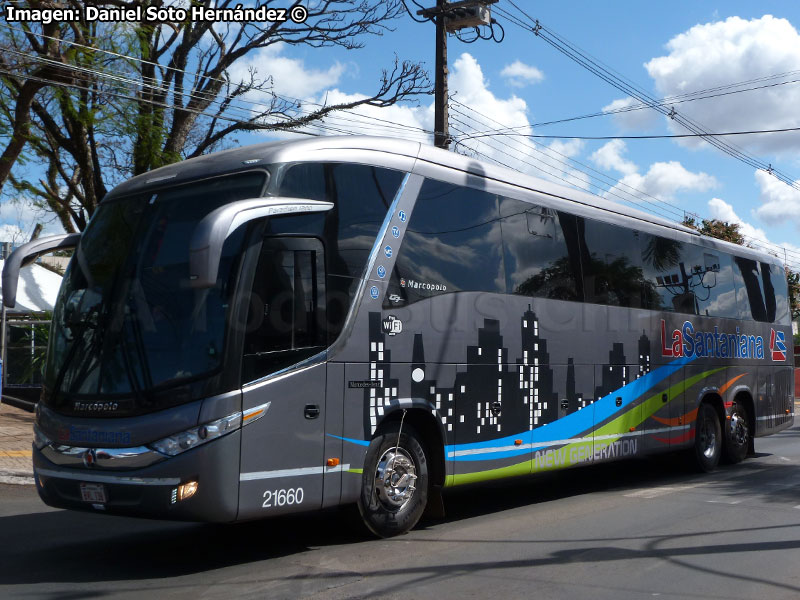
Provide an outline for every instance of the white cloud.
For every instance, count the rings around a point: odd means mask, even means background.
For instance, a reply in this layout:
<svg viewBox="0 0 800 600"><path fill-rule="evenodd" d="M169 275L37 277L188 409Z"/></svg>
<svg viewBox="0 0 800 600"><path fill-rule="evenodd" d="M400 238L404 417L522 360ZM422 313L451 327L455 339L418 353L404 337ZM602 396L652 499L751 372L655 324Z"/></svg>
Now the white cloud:
<svg viewBox="0 0 800 600"><path fill-rule="evenodd" d="M786 184L763 170L757 170L754 175L760 191L759 198L762 204L755 210L755 214L766 222L775 225L790 221L800 228L800 191Z"/></svg>
<svg viewBox="0 0 800 600"><path fill-rule="evenodd" d="M708 203L710 218L734 224L738 224L740 233L749 238L753 238L761 240L767 240L768 238L765 231L750 224L741 219L730 204L719 198L712 198Z"/></svg>
<svg viewBox="0 0 800 600"><path fill-rule="evenodd" d="M608 142L590 156L590 159L599 167L606 170L611 169L615 170L625 175L630 175L637 172L638 168L634 163L623 158L621 155L627 151L626 145L622 140L616 139Z"/></svg>
<svg viewBox="0 0 800 600"><path fill-rule="evenodd" d="M771 242L767 234L764 230L753 225L740 218L731 205L718 198L713 198L708 202L710 218L716 219L730 223L735 223L739 225L739 231L747 238L746 243L760 250L765 251L781 259L786 259L795 269L800 256L800 247L787 242ZM784 247L787 252L782 252Z"/></svg>
<svg viewBox="0 0 800 600"><path fill-rule="evenodd" d="M504 67L501 72L501 76L507 79L509 85L520 88L524 87L528 85L538 83L544 79L544 74L538 68L524 63L519 60L517 60L512 63Z"/></svg>
<svg viewBox="0 0 800 600"><path fill-rule="evenodd" d="M230 71L232 81L249 81L249 70L254 69L257 73L257 78L262 79L272 76L273 91L277 94L293 98L306 99L316 95L323 90L328 89L339 82L346 69L344 64L336 62L326 69L319 69L306 67L305 62L301 59L287 57L282 55L284 47L280 45L273 45L250 53L245 57L236 62Z"/></svg>
<svg viewBox="0 0 800 600"><path fill-rule="evenodd" d="M659 117L657 112L648 108L633 110L623 110L629 107L640 105L640 102L630 97L621 99L617 99L602 108L603 112L613 113L613 118L617 125L626 130L636 130L638 131L650 129L659 123Z"/></svg>
<svg viewBox="0 0 800 600"><path fill-rule="evenodd" d="M338 111L318 122L324 129L319 128L314 124L305 130L320 132L326 135L332 135L337 133L387 136L431 143L433 138L422 130L433 130L433 108L396 104L383 108L365 105L346 111ZM325 91L317 103L337 104L353 102L366 98L364 94L348 94L336 89Z"/></svg>
<svg viewBox="0 0 800 600"><path fill-rule="evenodd" d="M16 244L28 241L36 224L41 223L44 227L41 235L52 235L65 232L60 222L54 214L36 206L28 200L19 199L0 201L0 242L9 241Z"/></svg>
<svg viewBox="0 0 800 600"><path fill-rule="evenodd" d="M557 139L552 141L548 148L558 155L571 158L578 155L583 149L585 145L584 140L576 139L563 140Z"/></svg>
<svg viewBox="0 0 800 600"><path fill-rule="evenodd" d="M473 133L508 128L523 135L532 133L527 113L527 102L513 94L508 98L497 97L490 89L478 61L468 53L463 53L452 63L449 84L450 91L456 101L450 106L451 135L455 140L450 148L481 160L492 160L523 172L585 189L589 187L589 177L566 163L566 158L578 155L583 148L582 140L557 140L548 146L534 144L524 137L500 136L468 137ZM307 126L304 131L333 135L340 133L389 136L431 143L434 118L434 108L432 102L426 106L415 106L400 104L383 108L363 106L350 110L333 113L318 123ZM333 104L351 102L368 96L358 93L348 93L336 88L319 90L308 102ZM279 133L265 132L270 137L286 138L300 135L292 132Z"/></svg>
<svg viewBox="0 0 800 600"><path fill-rule="evenodd" d="M25 232L18 226L7 223L0 225L0 242L11 242L14 246L27 241Z"/></svg>
<svg viewBox="0 0 800 600"><path fill-rule="evenodd" d="M677 161L659 162L653 163L645 174L641 174L636 164L624 158L623 155L627 150L625 143L617 139L608 142L589 157L599 168L616 170L624 175L619 182L608 191L607 195L617 198L629 198L632 193L640 200L643 193L667 201L673 200L678 192L689 191L705 191L717 186L715 177L702 172L696 173L689 171Z"/></svg>
<svg viewBox="0 0 800 600"><path fill-rule="evenodd" d="M766 15L758 19L746 20L738 17L696 26L670 40L666 46L668 54L649 61L644 65L662 96L682 94L795 70L800 62L800 34L788 20ZM676 110L699 122L712 132L794 127L800 126L800 113L796 110L800 100L800 85L785 85L754 91L732 94L676 105ZM787 133L735 138L735 142L754 151L785 152L800 149L800 133ZM689 138L680 142L693 147L705 143L698 139ZM676 133L684 133L671 121L667 121Z"/></svg>
<svg viewBox="0 0 800 600"><path fill-rule="evenodd" d="M456 129L467 132L511 128L521 136L481 137L463 140L461 147L474 150L486 156L476 155L479 159L487 156L501 164L535 176L585 189L589 188L589 179L587 175L577 170L568 163L567 158L576 156L583 148L583 140L556 140L548 146L534 143L523 135L533 133L528 116L527 102L515 95L505 99L499 98L491 91L477 60L468 53L463 53L453 64L449 85L457 101L466 105L469 109L456 105L451 111L451 120Z"/></svg>

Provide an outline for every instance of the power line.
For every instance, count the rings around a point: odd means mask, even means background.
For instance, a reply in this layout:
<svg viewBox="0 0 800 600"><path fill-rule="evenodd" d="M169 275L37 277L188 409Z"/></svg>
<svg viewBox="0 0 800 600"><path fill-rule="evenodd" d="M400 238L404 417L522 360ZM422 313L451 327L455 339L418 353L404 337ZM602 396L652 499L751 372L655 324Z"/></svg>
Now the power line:
<svg viewBox="0 0 800 600"><path fill-rule="evenodd" d="M261 117L265 117L269 114L274 117L284 117L281 113L270 112L268 104L239 98L224 97L209 102L209 106L232 112L234 116L188 108L138 96L121 95L117 94L118 97L165 108L172 108L242 124L250 124L259 125L252 115L253 109L235 105L234 101L253 106L262 113ZM342 114L329 114L322 116L320 120L327 120L332 125L337 125L331 120L344 121L343 125L354 125L367 130L375 130L379 127L383 130L390 129L407 135L411 133L424 135L426 140L433 132L429 130L376 117L347 111L353 109L341 109ZM124 91L153 90L162 93L167 90L159 84L150 84L96 69L65 63L26 53L8 49L10 53L22 56L49 65L90 75L95 78L110 80L117 84L121 84ZM275 99L325 108L326 105L284 97L265 91ZM301 115L313 115L314 111L297 106L295 110ZM50 81L53 85L65 83L54 79L36 78L40 81ZM183 95L190 98L198 97L190 92ZM275 129L287 129L278 122ZM99 93L110 94L107 90L93 90ZM351 135L352 131L332 130ZM310 122L306 127L318 126ZM270 127L260 124L265 130Z"/></svg>
<svg viewBox="0 0 800 600"><path fill-rule="evenodd" d="M603 190L604 194L609 195L649 212L672 219L680 220L686 216L688 212L675 205L615 179L551 148L547 148L547 152L555 153L578 166L574 168L563 161L558 161L563 165L587 175L591 180L601 178L611 182L612 187L616 192L604 188L597 184L589 182L592 187ZM778 251L784 255L784 260L788 263L788 254L800 264L800 251L791 250L778 244L742 234L747 244L770 253ZM541 165L528 162L516 155L491 145L482 140L481 143L502 154L532 167L569 184L574 184L563 177L555 176ZM484 126L489 121L499 125L499 122L457 101L453 100L456 105L463 107L473 113L480 115L483 119L470 118L477 122L482 120ZM521 141L517 141L524 149L542 153L542 151L526 144ZM514 168L488 155L481 153L491 160L509 168ZM621 196L621 192L637 199L637 201ZM453 111L465 117L467 116L455 107ZM467 131L459 128L459 133L468 136ZM515 150L506 144L500 144L506 149ZM461 121L460 123L466 127L472 127ZM688 213L698 218L703 218L699 215ZM585 169L597 174L593 175Z"/></svg>
<svg viewBox="0 0 800 600"><path fill-rule="evenodd" d="M693 133L705 138L707 142L729 155L754 168L766 171L793 188L800 190L800 186L792 178L762 161L749 155L741 148L714 137L708 137L709 132L686 116L675 111L673 106L669 111L646 92L629 82L601 63L534 19L510 0L510 4L526 17L531 24L530 26L502 8L495 9L515 24L539 37L560 52L619 90L658 111Z"/></svg>
<svg viewBox="0 0 800 600"><path fill-rule="evenodd" d="M624 135L602 136L559 135L530 134L511 132L500 130L481 132L477 132L473 135L470 135L468 139L475 139L487 136L496 136L519 137L551 139L607 140L621 139L626 140L665 139L701 137L715 137L778 133L793 132L800 131L800 127L787 128L728 132L716 132L700 134L674 134L652 135Z"/></svg>
<svg viewBox="0 0 800 600"><path fill-rule="evenodd" d="M88 50L98 52L139 63L152 65L191 77L198 81L202 79L219 82L225 84L232 84L230 80L210 77L202 74L161 64L136 57L35 32L27 32L22 29L11 26L5 23L0 23L0 25L12 30L30 34L58 42L75 46ZM210 104L237 103L263 107L267 105L241 98L232 98L228 97L218 100L213 100L216 96L211 96L206 92L183 92L182 96L210 102ZM104 72L59 62L32 54L11 50L10 51L34 60L49 61L60 67L79 69L110 77L118 77ZM435 131L409 125L405 125L368 115L357 115L358 117L395 127L399 127L423 133L427 135L434 135ZM324 108L328 105L262 90L261 93L269 94L275 99L289 103L302 104ZM166 91L162 83L154 78L141 76L143 81L139 82L125 78L131 84L162 92ZM190 112L198 112L193 110L173 105L159 104L164 107L169 107ZM239 118L238 122L250 122ZM309 116L314 111L305 111ZM155 83L147 84L145 79ZM346 111L354 109L337 109L342 111ZM238 111L246 110L239 106ZM299 107L297 112L304 112ZM330 118L331 114L325 117Z"/></svg>
<svg viewBox="0 0 800 600"><path fill-rule="evenodd" d="M684 210L664 200L657 198L646 193L605 174L587 165L548 148L548 151L558 153L571 163L578 165L577 170L585 173L590 177L595 177L583 169L599 174L601 178L606 179L605 184L613 186L622 186L626 188L626 192L634 196L643 197L649 197L656 202L657 212L663 216L663 209L673 213L669 218L681 218L686 215ZM497 120L459 102L455 100L455 103L482 117L484 123L489 122L500 124ZM522 148L529 149L536 151L535 146L526 144L520 140L515 140ZM627 192L627 190L632 190L632 192Z"/></svg>
<svg viewBox="0 0 800 600"><path fill-rule="evenodd" d="M652 108L649 104L639 103L637 104L570 117L534 123L529 125L504 128L499 130L488 130L481 133L492 133L496 131L514 131L530 127L540 127L586 119L612 115ZM698 100L708 99L727 94L708 94L680 100L681 96L671 96L660 99L656 104L666 107L670 107L674 104ZM768 86L761 86L732 91L729 94L751 91L782 85L800 83L800 78L790 81L782 82ZM758 80L751 80L747 82L738 82L715 88L693 92L685 95L703 94L712 90L740 85ZM789 72L783 74L771 75L761 79L775 78L798 72Z"/></svg>

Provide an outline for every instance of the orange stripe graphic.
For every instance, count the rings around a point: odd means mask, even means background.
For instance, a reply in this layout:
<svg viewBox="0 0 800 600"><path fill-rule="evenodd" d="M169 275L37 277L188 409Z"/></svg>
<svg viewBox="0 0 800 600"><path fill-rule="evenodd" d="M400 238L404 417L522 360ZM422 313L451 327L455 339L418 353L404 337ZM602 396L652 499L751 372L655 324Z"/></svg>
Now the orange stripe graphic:
<svg viewBox="0 0 800 600"><path fill-rule="evenodd" d="M674 418L664 418L653 416L653 419L660 423L671 427L675 427L682 424L687 424L695 421L698 410L697 408L682 416ZM719 390L720 395L724 394L735 382L746 375L748 373L743 373L733 378L724 384Z"/></svg>

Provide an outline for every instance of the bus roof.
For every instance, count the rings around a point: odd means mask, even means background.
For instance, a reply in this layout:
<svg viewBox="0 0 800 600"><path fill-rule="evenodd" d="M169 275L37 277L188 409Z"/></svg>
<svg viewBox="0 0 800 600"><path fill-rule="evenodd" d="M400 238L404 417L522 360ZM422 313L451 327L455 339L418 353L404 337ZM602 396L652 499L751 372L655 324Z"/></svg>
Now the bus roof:
<svg viewBox="0 0 800 600"><path fill-rule="evenodd" d="M741 255L749 255L766 262L779 263L777 258L763 252L705 236L676 222L573 188L418 142L392 138L354 135L350 136L324 136L295 139L251 145L217 152L165 166L135 177L118 185L105 197L104 201L117 197L232 173L256 170L274 163L322 161L328 162L349 161L410 170L425 166L424 172L436 167L452 170L544 195L592 210L599 210L619 221L630 219L657 226L649 229L665 228L703 240L709 245Z"/></svg>

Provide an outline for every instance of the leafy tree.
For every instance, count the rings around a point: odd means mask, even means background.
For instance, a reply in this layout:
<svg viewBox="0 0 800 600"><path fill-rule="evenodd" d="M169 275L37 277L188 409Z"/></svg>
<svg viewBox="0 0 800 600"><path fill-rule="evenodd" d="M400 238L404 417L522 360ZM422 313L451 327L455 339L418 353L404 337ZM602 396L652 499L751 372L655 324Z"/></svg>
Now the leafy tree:
<svg viewBox="0 0 800 600"><path fill-rule="evenodd" d="M686 216L681 225L697 230L704 235L734 243L740 245L747 246L744 236L740 231L740 225L737 223L731 223L715 219L702 219L699 224L693 216Z"/></svg>
<svg viewBox="0 0 800 600"><path fill-rule="evenodd" d="M246 67L259 52L278 45L315 48L337 47L352 51L362 47L368 37L382 34L405 10L400 0L319 0L311 3L291 2L290 7L306 5L309 13L305 22L244 22L180 21L152 23L98 22L79 21L42 26L30 23L6 23L0 30L0 112L5 118L5 129L0 128L0 139L6 145L0 158L0 191L9 181L17 194L25 193L55 213L67 231L82 230L102 197L114 185L127 178L173 162L237 144L236 134L261 130L288 131L313 123L332 112L366 105L382 107L429 92L430 84L421 64L393 60L369 95L347 103L312 105L274 94L268 57L257 67ZM181 5L171 0L99 0L91 4L105 9ZM21 8L83 8L84 0L28 0L15 4ZM191 0L191 5L220 9L236 8L234 0ZM25 177L25 159L48 166L43 176L34 180ZM259 0L254 7L285 7L286 2Z"/></svg>

